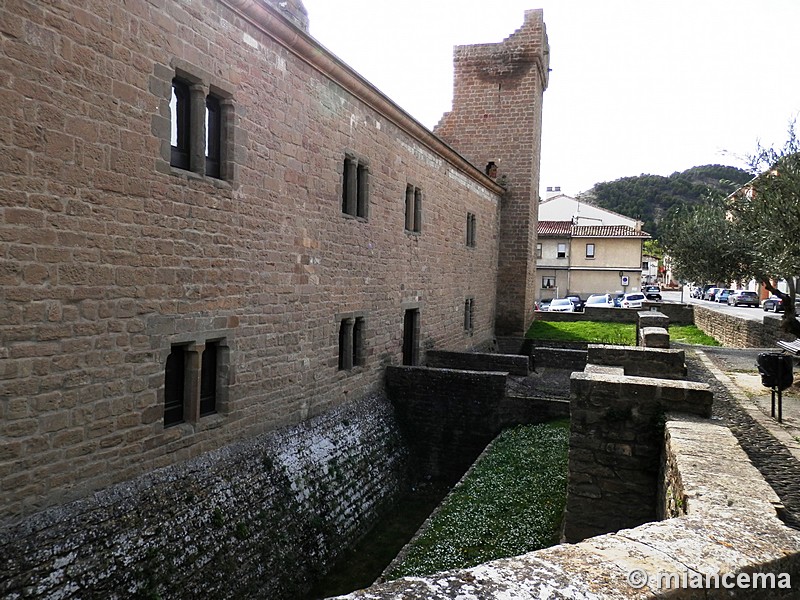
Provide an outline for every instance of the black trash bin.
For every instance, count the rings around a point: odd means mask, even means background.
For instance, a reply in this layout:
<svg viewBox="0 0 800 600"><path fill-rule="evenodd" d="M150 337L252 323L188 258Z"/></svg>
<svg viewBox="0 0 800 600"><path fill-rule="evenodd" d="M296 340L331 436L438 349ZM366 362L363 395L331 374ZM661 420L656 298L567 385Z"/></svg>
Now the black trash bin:
<svg viewBox="0 0 800 600"><path fill-rule="evenodd" d="M782 391L790 387L793 382L793 365L791 355L774 352L758 354L757 363L758 370L761 376L763 386L775 389Z"/></svg>

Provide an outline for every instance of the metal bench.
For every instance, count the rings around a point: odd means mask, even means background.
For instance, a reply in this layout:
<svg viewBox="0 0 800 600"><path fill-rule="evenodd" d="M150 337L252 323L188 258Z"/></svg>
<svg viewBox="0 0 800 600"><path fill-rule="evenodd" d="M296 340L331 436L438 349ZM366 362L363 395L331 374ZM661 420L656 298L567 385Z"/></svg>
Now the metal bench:
<svg viewBox="0 0 800 600"><path fill-rule="evenodd" d="M783 341L777 341L777 345L784 351L789 353L795 356L800 356L800 339L793 342Z"/></svg>

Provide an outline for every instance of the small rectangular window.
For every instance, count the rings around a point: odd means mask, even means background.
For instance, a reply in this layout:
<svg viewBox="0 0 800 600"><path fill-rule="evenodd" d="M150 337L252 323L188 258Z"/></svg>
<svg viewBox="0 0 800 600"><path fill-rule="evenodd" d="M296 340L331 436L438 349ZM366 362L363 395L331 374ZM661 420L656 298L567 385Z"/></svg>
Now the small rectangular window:
<svg viewBox="0 0 800 600"><path fill-rule="evenodd" d="M339 370L349 370L356 366L363 366L365 363L365 319L362 317L346 318L340 321L339 334Z"/></svg>
<svg viewBox="0 0 800 600"><path fill-rule="evenodd" d="M466 233L466 245L469 247L476 247L476 215L473 213L467 212Z"/></svg>
<svg viewBox="0 0 800 600"><path fill-rule="evenodd" d="M545 289L555 288L556 282L556 281L555 277L545 276L546 277L542 277L542 288Z"/></svg>
<svg viewBox="0 0 800 600"><path fill-rule="evenodd" d="M200 417L218 412L217 411L217 382L218 376L219 342L207 342L202 353L201 364L200 407Z"/></svg>
<svg viewBox="0 0 800 600"><path fill-rule="evenodd" d="M541 243L537 243L536 246L536 257L537 259L541 259L542 257L542 245Z"/></svg>
<svg viewBox="0 0 800 600"><path fill-rule="evenodd" d="M422 197L422 193L420 189L408 183L405 193L405 230L411 232L417 233L421 231Z"/></svg>
<svg viewBox="0 0 800 600"><path fill-rule="evenodd" d="M586 258L594 258L595 256L595 244L591 243L587 243L586 246Z"/></svg>
<svg viewBox="0 0 800 600"><path fill-rule="evenodd" d="M222 114L220 100L212 95L206 97L206 125L205 172L207 176L219 179L221 176L221 157L222 135Z"/></svg>
<svg viewBox="0 0 800 600"><path fill-rule="evenodd" d="M175 77L172 81L172 92L170 104L171 114L171 155L170 164L175 167L186 170L190 169L191 108L189 84Z"/></svg>
<svg viewBox="0 0 800 600"><path fill-rule="evenodd" d="M367 166L361 163L354 157L350 156L346 156L344 160L343 182L342 189L342 213L366 219L368 216L369 194L369 170Z"/></svg>
<svg viewBox="0 0 800 600"><path fill-rule="evenodd" d="M643 262L642 265L642 270L649 270L649 263L647 262Z"/></svg>
<svg viewBox="0 0 800 600"><path fill-rule="evenodd" d="M565 258L566 256L566 244L564 243L558 243L557 248L557 258Z"/></svg>
<svg viewBox="0 0 800 600"><path fill-rule="evenodd" d="M164 426L166 427L184 422L184 416L186 372L186 357L185 346L179 345L173 345L166 362L165 375L164 408Z"/></svg>
<svg viewBox="0 0 800 600"><path fill-rule="evenodd" d="M474 329L474 298L469 298L465 300L464 309L464 330L471 335Z"/></svg>

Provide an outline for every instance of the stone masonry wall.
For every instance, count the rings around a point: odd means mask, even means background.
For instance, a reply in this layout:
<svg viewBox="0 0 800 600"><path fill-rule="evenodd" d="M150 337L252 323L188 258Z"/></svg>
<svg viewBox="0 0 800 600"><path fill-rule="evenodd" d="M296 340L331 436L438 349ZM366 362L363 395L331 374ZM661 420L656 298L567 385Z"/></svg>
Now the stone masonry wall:
<svg viewBox="0 0 800 600"><path fill-rule="evenodd" d="M426 365L431 367L486 371L504 371L512 375L527 376L530 368L530 357L514 354L474 353L439 351L427 351L426 356Z"/></svg>
<svg viewBox="0 0 800 600"><path fill-rule="evenodd" d="M178 466L168 467L72 503L38 513L23 524L0 529L0 598L135 598L231 599L260 598L295 600L305 596L312 582L328 568L338 553L363 534L405 481L407 455L387 399L375 396L339 408L305 423L205 454Z"/></svg>
<svg viewBox="0 0 800 600"><path fill-rule="evenodd" d="M570 416L568 402L551 401L540 399L510 397L506 395L507 373L419 367L388 367L387 372L387 391L396 409L397 419L411 449L414 468L425 476L455 483L491 441L505 428L516 425L537 423Z"/></svg>
<svg viewBox="0 0 800 600"><path fill-rule="evenodd" d="M266 3L243 0L125 1L92 0L48 2L21 0L0 6L0 93L7 109L0 118L0 195L0 523L9 522L143 474L309 418L382 388L385 366L402 362L404 311L419 309L419 349L467 350L493 340L501 187L403 112ZM170 166L172 78L185 77L194 92L218 94L225 113L221 179ZM214 340L225 350L215 380L218 392L217 412L164 428L165 365L173 343L190 348L193 361ZM357 217L342 213L345 156L356 157L369 171L367 216ZM343 371L338 362L340 321L355 316L364 318L360 364ZM421 190L421 232L406 232L404 206L407 185ZM476 247L465 245L467 212L476 214ZM472 331L464 330L464 305L473 298Z"/></svg>
<svg viewBox="0 0 800 600"><path fill-rule="evenodd" d="M597 535L643 524L656 518L659 464L663 442L663 420L666 412L672 410L709 417L711 413L712 393L706 384L597 373L573 373L571 377L571 418L568 491L563 535L567 542L575 542Z"/></svg>
<svg viewBox="0 0 800 600"><path fill-rule="evenodd" d="M498 335L523 334L533 318L533 306L536 292L534 248L536 243L543 92L547 86L549 71L549 47L541 10L529 10L520 29L500 43L456 47L454 59L455 82L452 111L445 114L434 131L474 164L482 167L493 161L497 166L499 178L507 188L501 210L499 272L496 326Z"/></svg>
<svg viewBox="0 0 800 600"><path fill-rule="evenodd" d="M780 316L765 314L761 320L751 320L724 313L700 306L695 306L695 323L699 329L718 340L724 346L739 348L755 348L762 347L767 348L774 347L779 339L791 341L795 337L782 331L781 327Z"/></svg>

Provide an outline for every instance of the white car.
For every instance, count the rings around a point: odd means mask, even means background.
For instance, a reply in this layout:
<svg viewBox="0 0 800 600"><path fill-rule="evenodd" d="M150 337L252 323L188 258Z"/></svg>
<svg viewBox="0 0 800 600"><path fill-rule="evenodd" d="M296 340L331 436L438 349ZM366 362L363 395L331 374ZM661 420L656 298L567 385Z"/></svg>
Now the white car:
<svg viewBox="0 0 800 600"><path fill-rule="evenodd" d="M613 307L614 305L613 298L611 294L605 293L607 294L593 294L588 297L586 301L585 306L603 307Z"/></svg>
<svg viewBox="0 0 800 600"><path fill-rule="evenodd" d="M549 312L575 312L574 303L570 299L566 298L557 298L552 300L548 309Z"/></svg>
<svg viewBox="0 0 800 600"><path fill-rule="evenodd" d="M620 304L622 308L641 308L643 305L643 303L646 299L644 294L640 292L634 292L625 294L622 299Z"/></svg>

